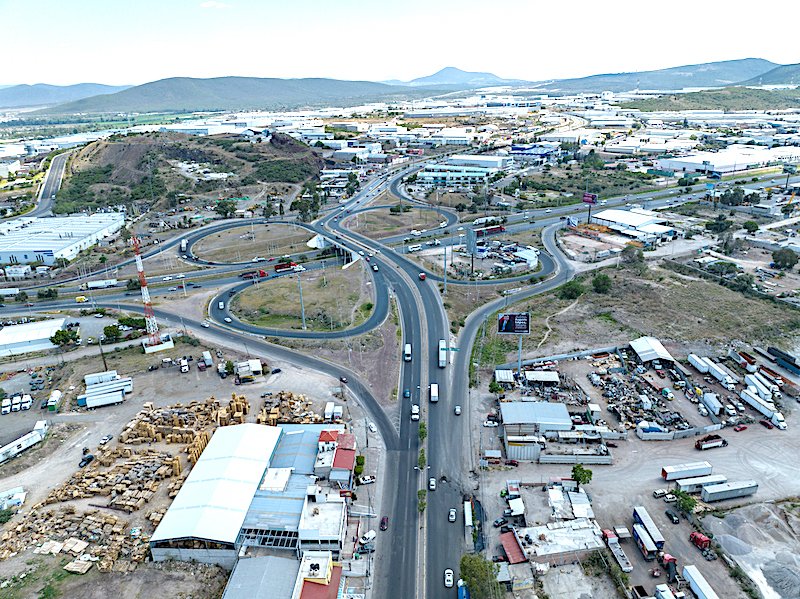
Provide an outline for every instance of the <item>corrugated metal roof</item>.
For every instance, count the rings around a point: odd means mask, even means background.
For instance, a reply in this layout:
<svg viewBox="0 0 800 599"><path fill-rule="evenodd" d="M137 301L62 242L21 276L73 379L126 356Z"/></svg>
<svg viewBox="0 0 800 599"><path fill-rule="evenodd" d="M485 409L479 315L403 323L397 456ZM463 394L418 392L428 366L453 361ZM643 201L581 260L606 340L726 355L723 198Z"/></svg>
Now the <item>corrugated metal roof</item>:
<svg viewBox="0 0 800 599"><path fill-rule="evenodd" d="M630 346L643 362L659 359L667 360L671 362L675 361L671 355L664 347L659 340L651 337L642 337L638 339L630 342Z"/></svg>
<svg viewBox="0 0 800 599"><path fill-rule="evenodd" d="M516 424L544 424L565 426L567 430L573 425L565 404L544 402L501 402L500 407L503 425Z"/></svg>
<svg viewBox="0 0 800 599"><path fill-rule="evenodd" d="M0 331L0 346L6 346L21 343L47 339L63 328L66 319L61 318L59 319L52 319L36 322L17 325L12 325L4 327Z"/></svg>
<svg viewBox="0 0 800 599"><path fill-rule="evenodd" d="M222 599L272 599L278 597L283 598L290 597L294 588L301 563L298 559L273 556L266 556L242 559L238 561L227 583Z"/></svg>
<svg viewBox="0 0 800 599"><path fill-rule="evenodd" d="M242 424L218 428L196 464L152 537L151 542L183 538L197 538L226 543L234 543L264 473L269 465L282 433L282 428L253 424Z"/></svg>

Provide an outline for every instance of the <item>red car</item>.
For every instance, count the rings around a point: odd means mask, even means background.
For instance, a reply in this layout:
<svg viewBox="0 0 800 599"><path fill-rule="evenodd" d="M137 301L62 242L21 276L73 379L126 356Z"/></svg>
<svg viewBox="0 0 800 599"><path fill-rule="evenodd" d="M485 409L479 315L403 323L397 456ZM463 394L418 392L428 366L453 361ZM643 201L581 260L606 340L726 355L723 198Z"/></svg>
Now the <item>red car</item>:
<svg viewBox="0 0 800 599"><path fill-rule="evenodd" d="M760 420L760 424L761 424L767 428L769 429L773 429L775 427L774 426L770 421L764 420L762 420L764 419Z"/></svg>
<svg viewBox="0 0 800 599"><path fill-rule="evenodd" d="M381 521L380 526L380 530L385 532L388 528L388 517L384 516Z"/></svg>
<svg viewBox="0 0 800 599"><path fill-rule="evenodd" d="M747 426L745 425L738 425L734 427L733 430L737 432L740 432L747 429Z"/></svg>
<svg viewBox="0 0 800 599"><path fill-rule="evenodd" d="M505 465L510 466L515 466L513 467L519 466L519 462L515 460L506 460L505 463Z"/></svg>
<svg viewBox="0 0 800 599"><path fill-rule="evenodd" d="M665 378L665 373L664 371L659 369L660 370L656 370L656 374L661 378Z"/></svg>

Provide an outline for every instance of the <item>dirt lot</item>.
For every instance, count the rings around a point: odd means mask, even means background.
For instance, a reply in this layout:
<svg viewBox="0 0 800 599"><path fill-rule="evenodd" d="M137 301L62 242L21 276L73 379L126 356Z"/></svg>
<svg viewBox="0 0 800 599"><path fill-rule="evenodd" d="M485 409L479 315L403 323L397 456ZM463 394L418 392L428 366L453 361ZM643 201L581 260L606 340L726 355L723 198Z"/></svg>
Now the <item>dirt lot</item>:
<svg viewBox="0 0 800 599"><path fill-rule="evenodd" d="M345 270L338 268L305 272L298 275L303 285L303 303L308 331L329 331L346 329L361 323L370 315L374 296L370 279L366 274L363 260ZM302 327L300 289L295 277L282 277L250 288L234 297L231 303L232 312L241 320L266 327L291 329Z"/></svg>
<svg viewBox="0 0 800 599"><path fill-rule="evenodd" d="M412 229L422 231L436 228L444 219L438 216L436 212L414 208L407 212L392 214L388 208L377 210L371 210L362 214L346 216L343 221L343 226L360 234L373 239L377 239L404 234L409 236Z"/></svg>
<svg viewBox="0 0 800 599"><path fill-rule="evenodd" d="M306 230L288 225L271 224L266 226L262 224L253 227L246 225L240 226L213 234L201 240L193 246L193 253L202 259L220 262L246 261L258 256L263 257L279 257L285 254L291 254L308 250L306 243L313 236Z"/></svg>
<svg viewBox="0 0 800 599"><path fill-rule="evenodd" d="M85 575L72 574L63 570L63 566L68 560L61 557L36 555L23 564L16 558L0 563L0 581L10 581L9 585L0 590L0 596L4 599L40 599L44 597L79 597L83 599L103 599L112 596L122 599L136 599L142 597L155 597L191 599L219 599L227 581L227 572L217 567L175 562L156 564L140 564L133 573L110 572L102 573L93 568Z"/></svg>

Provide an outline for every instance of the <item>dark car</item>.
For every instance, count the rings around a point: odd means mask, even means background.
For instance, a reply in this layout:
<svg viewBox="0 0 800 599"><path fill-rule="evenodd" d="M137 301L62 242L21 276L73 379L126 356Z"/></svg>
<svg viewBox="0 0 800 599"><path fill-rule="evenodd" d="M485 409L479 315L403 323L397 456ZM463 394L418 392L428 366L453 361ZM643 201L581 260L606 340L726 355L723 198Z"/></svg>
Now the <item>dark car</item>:
<svg viewBox="0 0 800 599"><path fill-rule="evenodd" d="M403 397L405 398L409 398L410 396L410 391L407 387L405 390L404 388Z"/></svg>
<svg viewBox="0 0 800 599"><path fill-rule="evenodd" d="M665 513L667 517L671 520L673 524L679 524L679 520L678 516L674 512L670 510L666 510Z"/></svg>
<svg viewBox="0 0 800 599"><path fill-rule="evenodd" d="M493 556L492 561L495 563L503 562L507 562L508 558L506 556L502 555L497 555Z"/></svg>
<svg viewBox="0 0 800 599"><path fill-rule="evenodd" d="M606 443L607 447L617 448L618 447L617 443L608 441Z"/></svg>
<svg viewBox="0 0 800 599"><path fill-rule="evenodd" d="M347 377L341 376L340 379L341 382L346 384L348 381Z"/></svg>
<svg viewBox="0 0 800 599"><path fill-rule="evenodd" d="M511 527L507 526L508 525L504 525L500 527L500 532L503 533L511 532Z"/></svg>
<svg viewBox="0 0 800 599"><path fill-rule="evenodd" d="M271 371L271 374L276 374L281 372L282 370L280 368L276 368Z"/></svg>
<svg viewBox="0 0 800 599"><path fill-rule="evenodd" d="M500 422L500 420L499 416L493 413L491 413L487 415L487 420L490 421L496 422Z"/></svg>
<svg viewBox="0 0 800 599"><path fill-rule="evenodd" d="M505 465L510 466L519 466L519 462L516 460L506 460L505 463Z"/></svg>
<svg viewBox="0 0 800 599"><path fill-rule="evenodd" d="M83 457L79 463L79 467L82 468L89 464L90 463L94 460L94 456L90 454Z"/></svg>
<svg viewBox="0 0 800 599"><path fill-rule="evenodd" d="M384 516L381 521L380 526L380 530L385 532L388 528L388 517Z"/></svg>
<svg viewBox="0 0 800 599"><path fill-rule="evenodd" d="M148 367L148 371L154 371L159 369L159 365L152 365Z"/></svg>
<svg viewBox="0 0 800 599"><path fill-rule="evenodd" d="M494 521L493 524L494 527L497 528L503 525L507 524L508 520L504 517L501 517Z"/></svg>
<svg viewBox="0 0 800 599"><path fill-rule="evenodd" d="M48 399L44 399L46 400L43 400L40 406L40 409L45 410L43 409L47 409L48 405Z"/></svg>

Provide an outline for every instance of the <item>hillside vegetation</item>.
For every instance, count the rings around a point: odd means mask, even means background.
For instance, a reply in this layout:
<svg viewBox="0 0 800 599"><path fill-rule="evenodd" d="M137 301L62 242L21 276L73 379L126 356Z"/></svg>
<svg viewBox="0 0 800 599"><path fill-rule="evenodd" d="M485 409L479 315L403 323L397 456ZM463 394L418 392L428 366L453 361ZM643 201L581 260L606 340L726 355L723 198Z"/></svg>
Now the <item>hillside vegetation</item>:
<svg viewBox="0 0 800 599"><path fill-rule="evenodd" d="M395 100L419 97L433 93L430 88L416 90L366 81L346 81L330 79L276 79L241 77L226 77L202 79L180 77L160 80L130 88L113 94L96 96L62 104L34 114L44 114L162 112L212 111L260 109L273 109L312 105L319 106L346 101L367 101L380 98Z"/></svg>
<svg viewBox="0 0 800 599"><path fill-rule="evenodd" d="M240 186L260 183L302 183L316 179L323 161L311 148L287 136L273 135L271 140L252 143L245 139L220 136L201 138L172 133L152 133L143 135L120 136L94 142L79 150L70 161L68 174L64 186L57 194L53 212L66 213L123 205L128 207L139 203L141 208L161 202L166 207L176 207L179 197L219 192L234 194ZM170 161L177 161L202 164L210 171L232 173L226 180L189 179L174 168Z"/></svg>
<svg viewBox="0 0 800 599"><path fill-rule="evenodd" d="M683 94L666 95L658 98L634 101L620 104L624 108L635 108L645 112L650 111L711 110L737 111L746 110L780 110L800 108L800 90L778 90L772 91L746 88L742 87L733 87L723 89Z"/></svg>

